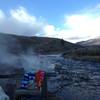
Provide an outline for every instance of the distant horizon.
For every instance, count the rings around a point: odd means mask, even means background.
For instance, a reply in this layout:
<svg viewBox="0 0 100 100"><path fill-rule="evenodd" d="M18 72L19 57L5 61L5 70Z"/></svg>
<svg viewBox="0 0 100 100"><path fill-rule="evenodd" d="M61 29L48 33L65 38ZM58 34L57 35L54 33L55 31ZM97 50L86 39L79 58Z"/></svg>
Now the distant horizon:
<svg viewBox="0 0 100 100"><path fill-rule="evenodd" d="M32 36L47 37L63 39L69 42L74 43L91 39L95 38L99 36L100 36L100 27L99 29L100 23L100 1L98 0L82 0L84 1L76 0L52 0L49 1L45 0L16 0L11 1L5 0L1 1L0 2L0 32L5 33L10 33L25 36Z"/></svg>

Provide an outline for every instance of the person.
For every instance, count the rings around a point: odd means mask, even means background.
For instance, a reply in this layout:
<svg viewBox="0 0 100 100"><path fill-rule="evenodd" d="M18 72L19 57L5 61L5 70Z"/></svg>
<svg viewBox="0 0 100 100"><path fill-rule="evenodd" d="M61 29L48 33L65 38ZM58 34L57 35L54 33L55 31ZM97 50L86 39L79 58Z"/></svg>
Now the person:
<svg viewBox="0 0 100 100"><path fill-rule="evenodd" d="M32 86L32 81L34 81L35 80L35 74L30 72L24 74L24 78L22 79L22 81L21 81L21 89L27 89L30 83L31 83ZM34 82L33 83L34 83ZM34 85L34 84L33 84Z"/></svg>
<svg viewBox="0 0 100 100"><path fill-rule="evenodd" d="M36 84L38 89L41 89L41 85L42 86L45 74L45 72L40 70L36 73L35 77L36 79Z"/></svg>

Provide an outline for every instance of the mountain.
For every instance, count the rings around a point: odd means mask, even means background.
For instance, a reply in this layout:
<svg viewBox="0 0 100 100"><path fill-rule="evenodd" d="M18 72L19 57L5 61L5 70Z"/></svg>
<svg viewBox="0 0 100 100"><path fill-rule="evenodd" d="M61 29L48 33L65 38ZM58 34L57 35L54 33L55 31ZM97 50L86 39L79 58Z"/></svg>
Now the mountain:
<svg viewBox="0 0 100 100"><path fill-rule="evenodd" d="M62 40L64 39L51 38L45 37L41 37L31 36L33 37L20 36L8 34L4 34L0 33L0 49L1 47L2 51L5 51L5 47L7 51L8 50L7 52L10 52L15 54L24 53L28 51L29 50L33 51L32 52L34 51L38 53L59 53L67 51L67 50L76 49L80 47L79 45L75 44Z"/></svg>
<svg viewBox="0 0 100 100"><path fill-rule="evenodd" d="M77 44L85 46L100 46L100 37L99 37L85 41L78 42Z"/></svg>

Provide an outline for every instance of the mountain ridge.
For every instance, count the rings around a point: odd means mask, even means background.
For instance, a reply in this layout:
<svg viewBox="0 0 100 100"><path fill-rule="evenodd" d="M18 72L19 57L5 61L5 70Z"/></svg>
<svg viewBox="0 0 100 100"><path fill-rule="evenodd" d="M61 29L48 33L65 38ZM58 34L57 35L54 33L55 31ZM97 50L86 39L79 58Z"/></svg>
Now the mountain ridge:
<svg viewBox="0 0 100 100"><path fill-rule="evenodd" d="M8 50L9 49L8 51L17 53L21 52L19 53L25 52L29 49L30 49L38 53L59 53L64 52L68 50L76 49L80 47L78 44L74 44L66 41L62 39L55 38L45 37L41 37L31 36L33 37L22 36L14 35L10 34L0 33L0 45L2 45L3 47L3 45L7 46Z"/></svg>

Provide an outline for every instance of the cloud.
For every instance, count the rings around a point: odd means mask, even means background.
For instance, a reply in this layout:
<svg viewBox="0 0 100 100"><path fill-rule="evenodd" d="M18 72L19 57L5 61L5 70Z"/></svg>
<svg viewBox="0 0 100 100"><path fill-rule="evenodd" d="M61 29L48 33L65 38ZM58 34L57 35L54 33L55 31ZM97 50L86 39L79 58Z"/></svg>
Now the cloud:
<svg viewBox="0 0 100 100"><path fill-rule="evenodd" d="M44 29L45 36L52 37L56 37L58 32L57 31L56 27L53 25L49 25L49 24L45 26Z"/></svg>
<svg viewBox="0 0 100 100"><path fill-rule="evenodd" d="M6 15L1 9L0 12L0 32L9 33L21 35L25 35L29 36L36 35L43 32L44 23L38 19L34 16L30 15L25 8L21 7L20 7L16 9L12 9L10 10L8 15Z"/></svg>
<svg viewBox="0 0 100 100"><path fill-rule="evenodd" d="M36 36L43 36L59 38L63 38L65 40L72 42L76 42L86 40L100 36L100 4L97 4L96 6L89 8L82 9L81 12L75 13L70 15L66 14L65 14L64 18L64 22L61 26L63 27L56 27L52 24L50 24L47 22L46 22L41 18L37 18L36 16L29 14L27 10L23 7L20 7L16 9L13 9L9 10L9 14L8 15L6 14L1 10L0 11L0 32L16 34L20 35L31 36L35 35Z"/></svg>
<svg viewBox="0 0 100 100"><path fill-rule="evenodd" d="M98 36L100 36L100 11L99 13L100 9L100 4L99 4L94 7L83 11L83 9L81 13L77 13L70 15L66 15L65 18L65 24L64 22L65 27L64 29L60 31L59 35L65 36L64 37L65 39L72 42L82 41L85 40L97 37ZM72 37L78 37L78 40L77 38L75 39L76 38L73 39Z"/></svg>
<svg viewBox="0 0 100 100"><path fill-rule="evenodd" d="M10 12L11 16L15 19L23 23L33 23L31 24L36 23L36 17L34 16L29 15L26 10L26 9L22 7L18 7L20 8L13 10L13 8Z"/></svg>
<svg viewBox="0 0 100 100"><path fill-rule="evenodd" d="M69 28L61 31L63 35L64 33L67 39L67 35L69 37L77 37L75 36L80 37L80 39L83 38L85 39L92 38L96 37L100 35L100 27L99 29L100 23L100 17L98 16L96 16L91 14L87 15L89 14L74 14L76 15L66 16L66 22L65 23L66 27L70 27ZM72 40L73 42L75 41L73 40ZM84 38L85 37L87 38ZM77 39L76 40L77 42Z"/></svg>
<svg viewBox="0 0 100 100"><path fill-rule="evenodd" d="M9 14L8 15L6 14L1 10L0 11L0 32L7 33L15 34L19 35L32 36L34 35L39 36L55 37L56 37L56 36L58 32L56 27L55 26L48 23L44 21L41 17L39 18L38 18L33 15L29 14L27 10L23 7L18 7L17 9L13 9L9 10Z"/></svg>
<svg viewBox="0 0 100 100"><path fill-rule="evenodd" d="M4 18L5 16L5 15L1 9L0 11L0 19Z"/></svg>
<svg viewBox="0 0 100 100"><path fill-rule="evenodd" d="M66 15L64 16L65 18L64 22L62 26L63 26L63 28L59 28L59 30L57 30L57 28L52 25L46 28L47 34L47 36L49 32L49 36L51 35L53 37L54 36L58 38L62 38L66 40L74 43L80 41L86 40L98 37L99 35L100 37L100 11L99 13L100 9L100 4L97 4L97 5L91 8L86 8L88 9L83 10L79 13L75 13L70 15ZM50 34L51 32L52 34Z"/></svg>

